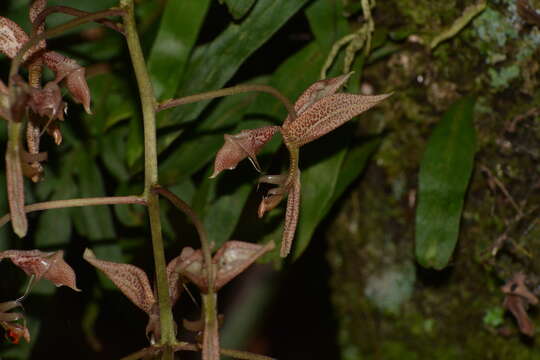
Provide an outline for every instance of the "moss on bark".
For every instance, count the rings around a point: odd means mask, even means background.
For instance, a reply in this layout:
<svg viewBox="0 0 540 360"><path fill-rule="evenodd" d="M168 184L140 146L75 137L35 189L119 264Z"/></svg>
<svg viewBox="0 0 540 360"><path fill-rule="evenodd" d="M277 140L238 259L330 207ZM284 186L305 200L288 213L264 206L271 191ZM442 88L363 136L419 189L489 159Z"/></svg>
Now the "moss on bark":
<svg viewBox="0 0 540 360"><path fill-rule="evenodd" d="M525 271L534 285L540 285L540 265L535 259L540 250L540 132L538 83L540 31L537 27L524 24L517 15L514 1L499 0L490 2L487 9L456 36L431 52L421 44L409 43L399 52L367 69L363 78L383 90L396 90L394 98L359 124L361 132L372 133L379 129L382 121L387 132L384 142L361 180L347 197L328 232L329 244L328 258L333 270L332 297L340 323L339 337L343 359L531 359L540 356L535 340L521 336L513 318L502 310L503 295L499 288L515 271ZM414 263L414 219L418 168L426 142L435 124L449 105L464 94L478 96L475 117L478 144L474 172L466 198L458 246L450 266L439 272L423 269ZM454 1L456 6L434 5L443 2L397 0L377 3L377 26L407 26L412 22L420 38L429 38L450 24L471 1ZM504 235L497 254L492 256L494 243ZM540 316L538 310L529 313L537 324Z"/></svg>

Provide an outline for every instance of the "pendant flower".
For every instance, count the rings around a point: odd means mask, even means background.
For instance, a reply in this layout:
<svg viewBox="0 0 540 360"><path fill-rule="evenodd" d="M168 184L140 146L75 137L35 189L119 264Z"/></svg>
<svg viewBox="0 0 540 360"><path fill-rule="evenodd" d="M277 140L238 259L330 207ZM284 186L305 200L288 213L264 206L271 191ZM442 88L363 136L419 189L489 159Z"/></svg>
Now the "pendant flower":
<svg viewBox="0 0 540 360"><path fill-rule="evenodd" d="M72 268L64 261L63 256L64 252L61 250L54 252L44 252L37 250L7 250L0 252L0 261L7 258L11 260L13 264L20 268L29 276L35 276L36 280L43 278L50 281L57 286L66 286L76 291L82 291L76 287L76 277Z"/></svg>
<svg viewBox="0 0 540 360"><path fill-rule="evenodd" d="M148 314L149 318L146 330L152 344L157 343L160 338L159 310L158 304L146 273L141 269L133 265L117 263L98 259L90 249L86 249L83 255L84 259L92 265L103 272L132 303ZM228 241L217 251L212 260L216 268L214 285L215 292L244 270L266 252L273 249L273 242L266 245L260 245L236 241ZM171 304L173 307L181 295L181 280L183 276L198 286L203 293L208 292L208 278L201 250L197 250L187 247L182 250L180 255L170 261L167 266L167 275Z"/></svg>
<svg viewBox="0 0 540 360"><path fill-rule="evenodd" d="M278 185L269 191L260 204L258 211L259 218L279 204L284 197L288 197L280 255L285 258L290 251L295 232L299 214L301 185L298 165L299 159L298 155L300 147L332 131L346 122L388 98L392 94L385 94L369 96L342 93L338 92L348 79L352 73L315 82L298 98L294 106L296 118L287 117L282 126L271 126L243 131L236 135L225 135L225 143L216 155L212 179L225 169L234 169L240 161L248 157L256 169L260 171L260 167L256 159L257 154L276 132L280 132L284 142L290 154L290 165L287 174L262 176L258 182Z"/></svg>

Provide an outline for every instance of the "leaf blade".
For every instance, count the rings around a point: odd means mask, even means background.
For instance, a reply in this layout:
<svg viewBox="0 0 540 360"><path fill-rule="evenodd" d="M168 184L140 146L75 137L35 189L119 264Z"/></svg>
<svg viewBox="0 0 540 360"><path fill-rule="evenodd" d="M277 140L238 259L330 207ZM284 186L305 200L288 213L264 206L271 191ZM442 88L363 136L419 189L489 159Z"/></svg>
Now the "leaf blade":
<svg viewBox="0 0 540 360"><path fill-rule="evenodd" d="M471 98L466 98L454 103L444 115L442 120L436 127L428 142L420 167L418 195L419 200L416 212L416 232L415 239L417 259L422 266L435 268L439 270L445 267L449 261L457 242L464 198L472 172L475 152L475 130L473 124L473 111L475 100Z"/></svg>

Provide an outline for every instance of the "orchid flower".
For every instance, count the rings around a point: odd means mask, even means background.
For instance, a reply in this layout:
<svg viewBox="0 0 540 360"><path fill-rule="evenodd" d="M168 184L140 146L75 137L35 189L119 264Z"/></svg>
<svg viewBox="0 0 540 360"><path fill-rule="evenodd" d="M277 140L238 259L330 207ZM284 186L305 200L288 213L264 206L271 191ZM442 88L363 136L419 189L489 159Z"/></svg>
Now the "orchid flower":
<svg viewBox="0 0 540 360"><path fill-rule="evenodd" d="M86 249L84 253L83 258L95 267L102 271L118 288L122 293L149 316L149 321L146 328L146 332L152 344L158 342L160 335L159 312L158 304L146 273L141 269L133 265L117 263L98 259L90 249ZM266 245L260 245L236 241L228 241L217 251L212 260L215 265L215 278L214 287L216 291L249 266L259 257L273 248L273 242ZM180 285L181 278L185 277L198 286L203 293L208 291L208 279L201 250L197 250L187 247L182 250L180 255L170 261L167 267L167 275L169 287L169 294L172 306L176 303L180 295L181 290Z"/></svg>
<svg viewBox="0 0 540 360"><path fill-rule="evenodd" d="M46 49L46 41L42 40L23 54L23 62L29 69L29 85L19 75L9 80L10 90L1 82L0 87L0 117L13 122L21 122L28 109L33 110L29 113L26 134L28 152L32 155L39 155L40 138L45 131L52 137L58 146L62 141L62 135L56 120L63 121L68 105L63 101L60 86L60 82L65 85L75 102L83 104L85 111L90 114L91 95L85 77L85 68L80 66L73 60L61 54ZM12 59L16 57L30 37L14 21L0 16L0 52ZM45 27L39 15L45 10L48 0L37 0L32 2L29 11L29 17L33 27L33 35L43 33ZM41 181L44 169L38 158L22 163L22 173L34 181ZM41 65L47 66L55 75L55 79L47 83L42 87L40 83ZM23 226L17 233L24 234Z"/></svg>
<svg viewBox="0 0 540 360"><path fill-rule="evenodd" d="M0 261L7 258L11 260L13 264L20 268L29 276L34 276L36 281L42 278L50 281L57 286L66 286L76 291L81 291L76 286L76 277L72 268L64 261L63 256L64 252L61 250L54 252L43 252L39 250L7 250L0 252Z"/></svg>
<svg viewBox="0 0 540 360"><path fill-rule="evenodd" d="M298 165L299 159L298 155L300 147L332 131L346 122L388 98L392 94L385 94L370 96L337 92L353 73L349 73L337 77L315 82L298 98L294 106L296 118L287 117L282 126L269 126L256 129L244 130L236 135L225 135L225 143L216 155L212 179L225 169L234 169L239 162L247 157L259 172L260 168L256 158L257 154L276 132L280 132L284 142L290 154L290 165L287 174L262 176L258 181L278 186L269 190L261 202L258 211L259 218L278 205L284 197L288 197L280 255L285 258L290 251L296 228L299 214L301 185Z"/></svg>
<svg viewBox="0 0 540 360"><path fill-rule="evenodd" d="M30 343L30 335L23 314L18 312L7 312L10 310L21 305L21 301L26 295L34 281L37 281L43 278L50 281L57 286L67 286L76 291L80 291L76 286L76 280L74 271L63 259L63 251L49 252L44 252L37 250L8 250L0 252L0 261L4 259L10 259L12 263L23 270L27 275L31 276L29 284L25 293L22 297L17 300L0 303L0 325L5 329L7 338L13 343L18 343L21 337ZM22 319L22 323L18 321Z"/></svg>

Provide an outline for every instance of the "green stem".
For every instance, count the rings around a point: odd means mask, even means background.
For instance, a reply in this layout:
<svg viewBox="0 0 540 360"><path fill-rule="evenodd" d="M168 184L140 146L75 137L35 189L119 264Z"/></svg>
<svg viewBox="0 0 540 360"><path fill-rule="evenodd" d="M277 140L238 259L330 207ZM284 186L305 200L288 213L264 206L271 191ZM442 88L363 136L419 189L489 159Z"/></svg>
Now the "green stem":
<svg viewBox="0 0 540 360"><path fill-rule="evenodd" d="M82 198L50 201L37 203L25 206L23 211L27 213L35 211L55 209L63 208L88 206L103 205L128 204L135 204L146 205L146 200L139 196L117 196L113 197ZM1 227L11 220L10 214L0 217L0 227Z"/></svg>
<svg viewBox="0 0 540 360"><path fill-rule="evenodd" d="M290 100L273 87L267 85L257 84L244 84L198 94L175 99L170 99L163 102L158 105L157 112L181 105L227 96L250 92L264 92L272 95L278 99L286 107L292 122L296 117L296 113L293 105Z"/></svg>
<svg viewBox="0 0 540 360"><path fill-rule="evenodd" d="M200 240L204 258L204 261L209 274L214 272L212 260L211 248L208 239L207 233L202 222L197 215L189 205L173 193L165 188L158 185L152 188L153 191L165 197L176 207L190 218L197 230ZM208 281L208 286L209 292L213 292L215 276L209 276Z"/></svg>
<svg viewBox="0 0 540 360"><path fill-rule="evenodd" d="M161 338L161 344L173 344L175 340L175 333L167 280L165 256L162 236L158 195L152 192L151 187L158 184L158 169L155 115L156 103L154 93L143 55L135 23L133 0L120 0L120 5L125 11L123 18L127 42L139 90L143 116L144 134L145 168L145 189L143 195L147 201L151 232L156 275L156 280L160 314ZM173 355L171 348L167 346L170 351L164 351L163 359L172 359Z"/></svg>
<svg viewBox="0 0 540 360"><path fill-rule="evenodd" d="M209 293L207 294L202 294L204 317L204 332L203 337L202 360L219 360L220 349L218 324L217 315L217 293Z"/></svg>

